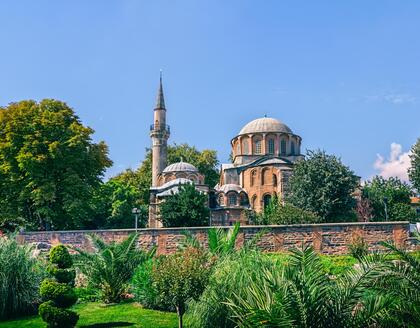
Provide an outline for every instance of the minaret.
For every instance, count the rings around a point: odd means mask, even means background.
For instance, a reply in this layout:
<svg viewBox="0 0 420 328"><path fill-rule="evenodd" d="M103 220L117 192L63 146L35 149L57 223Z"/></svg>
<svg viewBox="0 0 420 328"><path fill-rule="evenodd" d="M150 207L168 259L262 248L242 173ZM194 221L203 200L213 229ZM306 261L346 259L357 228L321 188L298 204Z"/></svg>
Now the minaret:
<svg viewBox="0 0 420 328"><path fill-rule="evenodd" d="M150 136L152 140L152 188L158 186L158 176L164 169L167 165L167 141L170 135L170 129L168 125L166 125L166 111L163 92L162 79L162 70L160 73L160 82L157 96L156 105L154 111L154 122L150 128Z"/></svg>

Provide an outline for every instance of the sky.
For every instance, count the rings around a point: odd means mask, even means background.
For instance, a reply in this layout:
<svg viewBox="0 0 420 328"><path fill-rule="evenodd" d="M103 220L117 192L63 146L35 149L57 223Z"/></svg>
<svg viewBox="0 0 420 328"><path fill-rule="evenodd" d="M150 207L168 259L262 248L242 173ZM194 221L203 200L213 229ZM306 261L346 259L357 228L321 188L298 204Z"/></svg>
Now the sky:
<svg viewBox="0 0 420 328"><path fill-rule="evenodd" d="M143 159L146 147L150 146L149 129L152 119L160 69L162 69L168 122L171 127L171 143L188 143L200 149L216 149L220 162L227 162L230 151L230 141L247 122L265 115L279 119L303 138L302 149L323 149L328 153L335 154L359 176L366 180L377 174L406 178L410 149L420 135L420 1L335 1L219 0L205 1L149 0L99 0L45 1L1 0L0 8L0 107L24 99L54 98L64 101L75 110L82 122L95 130L94 141L104 140L108 144L114 165L107 173L109 177L127 168L137 168Z"/></svg>

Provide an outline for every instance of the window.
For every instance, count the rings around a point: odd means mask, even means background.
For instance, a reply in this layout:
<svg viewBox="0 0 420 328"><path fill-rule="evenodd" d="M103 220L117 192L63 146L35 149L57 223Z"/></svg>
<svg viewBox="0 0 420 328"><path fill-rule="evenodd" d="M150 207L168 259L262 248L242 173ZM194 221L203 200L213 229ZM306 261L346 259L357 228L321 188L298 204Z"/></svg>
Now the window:
<svg viewBox="0 0 420 328"><path fill-rule="evenodd" d="M241 193L240 198L240 205L245 206L249 205L248 204L248 199L246 194L245 193Z"/></svg>
<svg viewBox="0 0 420 328"><path fill-rule="evenodd" d="M261 140L255 140L255 154L261 154Z"/></svg>
<svg viewBox="0 0 420 328"><path fill-rule="evenodd" d="M262 185L267 184L269 183L269 179L270 175L269 176L269 171L266 167L265 169L263 169L261 176L261 181L262 179L261 183Z"/></svg>
<svg viewBox="0 0 420 328"><path fill-rule="evenodd" d="M266 194L265 196L264 194L263 200L264 204L264 208L265 208L269 205L271 200L271 196L270 194Z"/></svg>
<svg viewBox="0 0 420 328"><path fill-rule="evenodd" d="M277 186L277 178L276 174L273 174L272 178L272 182L273 186Z"/></svg>
<svg viewBox="0 0 420 328"><path fill-rule="evenodd" d="M274 154L275 149L274 140L275 139L269 139L268 142L268 153L270 154Z"/></svg>
<svg viewBox="0 0 420 328"><path fill-rule="evenodd" d="M254 186L254 185L256 181L256 176L257 174L255 170L253 170L250 175L250 185L251 187Z"/></svg>
<svg viewBox="0 0 420 328"><path fill-rule="evenodd" d="M291 154L294 155L295 155L295 143L293 140L291 143Z"/></svg>
<svg viewBox="0 0 420 328"><path fill-rule="evenodd" d="M281 141L281 155L285 156L286 154L286 142L283 138Z"/></svg>
<svg viewBox="0 0 420 328"><path fill-rule="evenodd" d="M218 198L218 202L220 206L223 206L224 204L224 196L223 194L219 194Z"/></svg>
<svg viewBox="0 0 420 328"><path fill-rule="evenodd" d="M243 154L247 154L249 153L248 148L248 139L246 139L242 141L242 146Z"/></svg>
<svg viewBox="0 0 420 328"><path fill-rule="evenodd" d="M252 198L251 205L253 209L255 209L257 202L257 197L255 194Z"/></svg>
<svg viewBox="0 0 420 328"><path fill-rule="evenodd" d="M234 194L229 194L228 199L230 207L231 206L237 205L237 196Z"/></svg>

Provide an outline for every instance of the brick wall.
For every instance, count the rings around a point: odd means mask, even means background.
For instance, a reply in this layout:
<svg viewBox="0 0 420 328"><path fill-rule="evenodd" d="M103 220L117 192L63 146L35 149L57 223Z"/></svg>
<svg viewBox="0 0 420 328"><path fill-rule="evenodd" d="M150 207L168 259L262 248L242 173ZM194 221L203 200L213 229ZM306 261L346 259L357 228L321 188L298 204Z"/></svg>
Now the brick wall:
<svg viewBox="0 0 420 328"><path fill-rule="evenodd" d="M393 241L400 246L408 246L409 228L408 222L377 222L373 223L347 223L325 224L282 225L272 226L242 226L236 242L237 247L241 247L245 243L251 240L263 229L264 233L257 244L263 251L274 252L286 251L295 247L299 247L303 244L311 245L319 252L325 254L345 254L348 250L348 246L356 236L362 236L368 244L370 250L381 250L380 241ZM64 231L38 232L23 232L18 235L19 241L35 244L38 249L48 249L53 245L60 243L89 250L91 246L86 236L95 233L107 241L119 241L127 237L135 229L120 229L122 230ZM139 236L138 241L139 247L149 249L156 246L158 254L166 254L175 252L184 237L183 231L187 230L198 238L202 245L207 246L207 233L208 227L200 227L196 228L182 228L138 229Z"/></svg>

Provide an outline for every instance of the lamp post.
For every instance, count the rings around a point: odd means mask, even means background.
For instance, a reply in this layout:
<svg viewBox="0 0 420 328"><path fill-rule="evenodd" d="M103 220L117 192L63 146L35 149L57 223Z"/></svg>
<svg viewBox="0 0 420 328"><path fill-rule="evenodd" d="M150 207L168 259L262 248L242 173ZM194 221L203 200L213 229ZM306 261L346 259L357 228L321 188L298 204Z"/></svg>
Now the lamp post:
<svg viewBox="0 0 420 328"><path fill-rule="evenodd" d="M387 205L388 199L389 198L385 197L383 199L384 204L385 216L385 220L388 221L388 216Z"/></svg>
<svg viewBox="0 0 420 328"><path fill-rule="evenodd" d="M140 214L140 210L137 208L133 208L132 211L133 216L134 214L135 220L135 230L137 233L138 225L138 215Z"/></svg>

